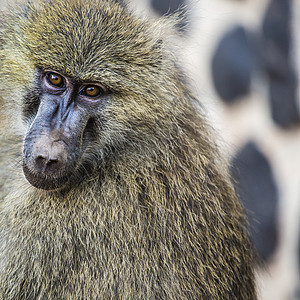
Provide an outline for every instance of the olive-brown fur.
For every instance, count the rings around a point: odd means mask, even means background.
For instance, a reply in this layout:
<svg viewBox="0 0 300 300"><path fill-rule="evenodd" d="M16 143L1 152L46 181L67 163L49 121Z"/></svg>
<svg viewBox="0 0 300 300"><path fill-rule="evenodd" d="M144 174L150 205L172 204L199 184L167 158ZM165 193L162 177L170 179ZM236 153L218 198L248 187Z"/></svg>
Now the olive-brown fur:
<svg viewBox="0 0 300 300"><path fill-rule="evenodd" d="M247 299L256 300L253 270L253 255L247 234L244 214L230 182L226 165L213 141L214 137L185 82L172 49L172 21L163 19L155 22L137 18L113 0L55 0L42 2L37 6L29 5L5 16L1 30L0 65L0 90L7 127L1 129L0 184L0 299L10 300L23 299ZM24 138L35 116L34 110L39 104L36 71L51 68L78 80L100 82L109 88L111 93L93 121L93 132L82 137L88 145L81 157L80 163L86 171L75 174L68 189L47 191L35 188L26 181L21 166Z"/></svg>

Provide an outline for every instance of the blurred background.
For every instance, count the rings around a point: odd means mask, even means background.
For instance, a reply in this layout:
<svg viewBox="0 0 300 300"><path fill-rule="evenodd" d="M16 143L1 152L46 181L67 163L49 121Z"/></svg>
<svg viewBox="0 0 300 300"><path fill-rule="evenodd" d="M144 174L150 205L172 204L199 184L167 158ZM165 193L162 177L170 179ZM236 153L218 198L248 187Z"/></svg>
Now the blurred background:
<svg viewBox="0 0 300 300"><path fill-rule="evenodd" d="M182 18L177 28L178 34L176 41L185 71L191 79L190 85L205 108L207 116L219 135L221 148L224 154L231 162L231 171L235 181L236 188L245 207L249 220L249 230L253 241L263 261L263 266L257 267L257 282L259 290L259 300L300 300L300 152L300 104L298 87L300 62L300 0L127 0L128 4L139 14L155 18L180 11ZM4 11L11 0L0 0L0 9Z"/></svg>

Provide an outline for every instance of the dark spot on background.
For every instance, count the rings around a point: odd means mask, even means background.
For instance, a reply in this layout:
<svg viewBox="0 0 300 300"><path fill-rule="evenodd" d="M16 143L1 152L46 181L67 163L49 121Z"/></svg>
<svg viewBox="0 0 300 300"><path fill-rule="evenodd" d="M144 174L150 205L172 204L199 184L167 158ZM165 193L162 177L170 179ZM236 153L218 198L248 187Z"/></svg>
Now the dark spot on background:
<svg viewBox="0 0 300 300"><path fill-rule="evenodd" d="M232 174L236 182L235 185L236 189L245 208L250 224L250 232L251 238L260 255L264 260L268 260L274 252L278 241L277 222L278 194L277 188L269 162L259 150L257 145L253 142L248 142L236 155L232 161Z"/></svg>
<svg viewBox="0 0 300 300"><path fill-rule="evenodd" d="M212 73L214 86L221 99L229 103L235 101L249 93L251 82L251 78L254 67L254 59L246 30L240 25L234 27L226 33L219 43L213 55L212 62Z"/></svg>
<svg viewBox="0 0 300 300"><path fill-rule="evenodd" d="M274 45L281 53L288 55L290 50L291 33L290 30L291 5L291 0L272 0L269 5L267 9L264 17L262 30L264 38Z"/></svg>
<svg viewBox="0 0 300 300"><path fill-rule="evenodd" d="M183 0L151 0L151 4L154 11L161 15L168 15L173 14L179 11L181 11L181 19L178 25L178 30L183 31L187 30L188 18L188 14L185 8L185 1Z"/></svg>
<svg viewBox="0 0 300 300"><path fill-rule="evenodd" d="M287 75L281 78L275 77L270 76L269 87L269 93L272 117L275 123L280 126L284 128L288 128L299 123L300 119L299 113L299 109L297 103L297 79L294 72L291 68L290 71L285 74Z"/></svg>
<svg viewBox="0 0 300 300"><path fill-rule="evenodd" d="M151 0L152 8L153 6L154 10L162 15L171 14L177 11L179 7L180 8L183 7L184 3L184 0L164 0L166 1L160 0Z"/></svg>
<svg viewBox="0 0 300 300"><path fill-rule="evenodd" d="M262 28L262 46L263 67L265 70L268 78L269 86L269 98L271 107L272 117L276 124L285 128L292 126L300 121L299 111L297 105L297 82L296 73L291 63L290 51L291 45L291 1L287 0L272 0L267 9L264 18Z"/></svg>

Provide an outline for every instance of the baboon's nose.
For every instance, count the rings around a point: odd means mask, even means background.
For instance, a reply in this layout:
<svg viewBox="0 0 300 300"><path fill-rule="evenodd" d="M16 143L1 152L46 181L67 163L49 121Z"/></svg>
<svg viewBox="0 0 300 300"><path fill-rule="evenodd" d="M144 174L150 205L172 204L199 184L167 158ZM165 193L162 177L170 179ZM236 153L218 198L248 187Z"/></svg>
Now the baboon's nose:
<svg viewBox="0 0 300 300"><path fill-rule="evenodd" d="M76 152L77 148L71 142L63 133L54 131L49 132L46 130L36 137L34 130L32 134L29 134L25 140L24 146L23 165L23 173L30 184L37 188L47 190L54 190L63 187L70 178L74 169L75 169L77 160Z"/></svg>
<svg viewBox="0 0 300 300"><path fill-rule="evenodd" d="M38 173L43 173L46 175L55 175L60 169L64 167L67 161L67 157L68 157L64 142L60 140L58 141L53 141L50 137L44 136L34 144L33 149L32 156L33 160L34 168Z"/></svg>

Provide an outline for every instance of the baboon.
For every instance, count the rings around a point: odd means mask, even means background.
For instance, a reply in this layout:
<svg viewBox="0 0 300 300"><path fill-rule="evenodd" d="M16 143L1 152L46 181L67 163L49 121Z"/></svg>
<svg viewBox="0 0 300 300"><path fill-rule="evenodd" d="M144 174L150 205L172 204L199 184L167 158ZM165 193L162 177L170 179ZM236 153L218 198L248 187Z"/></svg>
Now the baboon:
<svg viewBox="0 0 300 300"><path fill-rule="evenodd" d="M153 20L136 16L125 6L113 0L51 0L33 4L25 4L4 15L1 30L1 93L6 126L1 131L0 299L6 299L256 299L253 269L253 253L246 229L246 220L227 173L227 166L214 140L213 130L208 126L203 108L199 107L173 49L173 17Z"/></svg>

